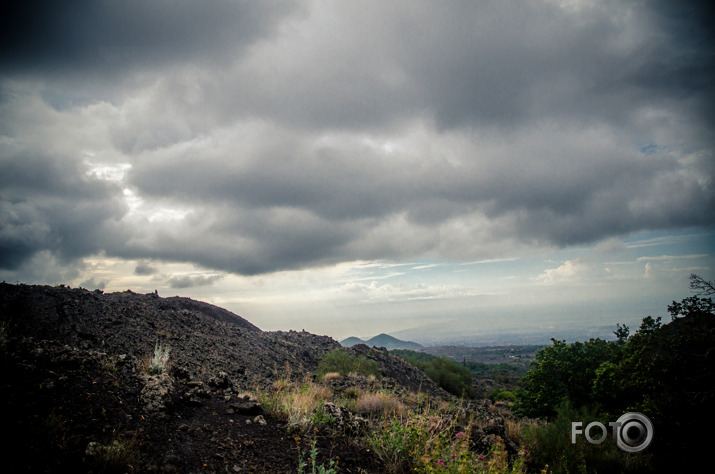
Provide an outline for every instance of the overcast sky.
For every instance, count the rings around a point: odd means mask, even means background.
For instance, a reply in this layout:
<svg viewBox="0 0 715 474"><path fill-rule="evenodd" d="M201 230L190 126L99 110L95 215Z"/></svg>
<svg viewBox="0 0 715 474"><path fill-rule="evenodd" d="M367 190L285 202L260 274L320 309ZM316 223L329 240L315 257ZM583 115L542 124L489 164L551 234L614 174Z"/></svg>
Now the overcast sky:
<svg viewBox="0 0 715 474"><path fill-rule="evenodd" d="M687 278L693 272L714 280L715 228L715 88L713 7L700 2L656 0L406 1L284 1L80 0L53 2L34 0L3 7L0 29L0 280L41 283L188 296L227 307L264 329L304 329L341 338L445 323L511 327L568 321L585 326L637 320L689 294Z"/></svg>

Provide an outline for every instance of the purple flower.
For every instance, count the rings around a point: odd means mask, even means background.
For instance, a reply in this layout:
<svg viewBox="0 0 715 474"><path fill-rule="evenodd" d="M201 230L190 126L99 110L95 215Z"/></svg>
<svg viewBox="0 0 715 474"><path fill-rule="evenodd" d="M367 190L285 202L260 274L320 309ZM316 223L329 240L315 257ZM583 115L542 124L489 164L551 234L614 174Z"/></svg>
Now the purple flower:
<svg viewBox="0 0 715 474"><path fill-rule="evenodd" d="M459 432L455 435L457 439L461 438L466 435L465 432Z"/></svg>
<svg viewBox="0 0 715 474"><path fill-rule="evenodd" d="M438 466L444 466L444 463L442 459L438 459L440 460L436 463L437 465Z"/></svg>
<svg viewBox="0 0 715 474"><path fill-rule="evenodd" d="M478 460L481 461L483 461L485 459L484 456L480 456L482 455L478 456Z"/></svg>

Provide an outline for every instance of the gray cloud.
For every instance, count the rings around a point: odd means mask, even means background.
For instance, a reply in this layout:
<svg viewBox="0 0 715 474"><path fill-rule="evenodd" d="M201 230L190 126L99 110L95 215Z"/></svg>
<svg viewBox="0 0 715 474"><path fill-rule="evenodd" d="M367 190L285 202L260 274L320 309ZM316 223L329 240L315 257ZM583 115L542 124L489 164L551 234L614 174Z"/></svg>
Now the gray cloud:
<svg viewBox="0 0 715 474"><path fill-rule="evenodd" d="M136 265L134 272L135 275L144 276L152 275L159 272L157 271L159 270L147 263L142 262Z"/></svg>
<svg viewBox="0 0 715 474"><path fill-rule="evenodd" d="M214 1L210 5L184 0L173 1L161 0L149 2L129 0L120 3L107 0L74 0L60 3L30 0L10 4L3 10L0 56L5 69L35 72L79 70L83 75L90 71L115 72L135 68L160 66L169 62L190 60L201 61L223 59L241 52L247 45L270 32L284 16L294 13L300 6L295 2Z"/></svg>
<svg viewBox="0 0 715 474"><path fill-rule="evenodd" d="M78 165L72 160L54 155L44 155L34 150L27 154L23 153L5 155L0 161L0 266L13 269L40 250L49 250L64 258L70 259L97 252L122 240L125 229L119 228L118 221L127 210L118 198L115 186L84 179Z"/></svg>
<svg viewBox="0 0 715 474"><path fill-rule="evenodd" d="M577 8L560 8L555 1L529 2L440 2L288 3L218 2L209 7L199 2L78 2L71 8L29 2L8 11L0 54L0 266L15 269L43 250L68 260L101 252L118 257L192 262L212 269L253 274L359 259L402 259L425 255L469 260L500 256L517 247L579 244L644 230L714 225L715 197L713 191L713 40L708 21L713 9L665 2L602 2ZM92 165L125 164L126 173L112 180L87 172ZM209 284L205 280L177 281L171 285ZM160 210L185 209L182 219ZM145 275L153 269L140 263L134 272Z"/></svg>
<svg viewBox="0 0 715 474"><path fill-rule="evenodd" d="M194 287L210 285L223 277L220 275L177 275L169 278L168 282L171 288L178 289L190 288Z"/></svg>

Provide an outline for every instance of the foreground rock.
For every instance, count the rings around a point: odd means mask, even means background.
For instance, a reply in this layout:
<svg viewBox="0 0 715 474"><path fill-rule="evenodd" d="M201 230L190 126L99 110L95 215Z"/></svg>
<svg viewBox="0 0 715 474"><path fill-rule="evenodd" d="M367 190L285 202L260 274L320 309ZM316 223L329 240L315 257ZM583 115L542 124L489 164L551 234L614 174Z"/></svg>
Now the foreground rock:
<svg viewBox="0 0 715 474"><path fill-rule="evenodd" d="M304 332L264 332L235 314L209 304L178 297L162 298L155 294L111 293L48 286L8 285L0 284L0 368L3 374L0 401L6 410L5 428L11 439L2 445L6 472L44 471L51 472L294 472L309 447L307 438L288 436L285 421L269 417L247 392L269 386L289 374L298 375L314 371L323 355L341 346L333 339ZM444 394L424 374L383 350L358 347L350 350L377 361L383 374L380 384L395 391L420 389L435 394ZM320 462L339 458L342 472L380 472L380 466L374 455L353 444L349 437L330 438L315 435ZM358 434L366 429L365 421L336 406L328 406L343 431ZM159 370L150 369L152 355L158 347L171 348L167 365Z"/></svg>

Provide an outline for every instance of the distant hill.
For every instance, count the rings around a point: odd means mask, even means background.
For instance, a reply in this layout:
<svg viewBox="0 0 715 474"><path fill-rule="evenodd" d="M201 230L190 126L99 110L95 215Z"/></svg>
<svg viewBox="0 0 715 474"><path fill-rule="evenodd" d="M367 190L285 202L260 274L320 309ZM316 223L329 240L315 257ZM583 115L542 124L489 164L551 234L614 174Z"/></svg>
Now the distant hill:
<svg viewBox="0 0 715 474"><path fill-rule="evenodd" d="M341 345L345 347L351 347L357 344L364 344L367 342L357 337L349 337L339 342Z"/></svg>
<svg viewBox="0 0 715 474"><path fill-rule="evenodd" d="M372 347L384 347L389 350L398 349L408 349L415 350L424 346L414 342L401 340L387 334L382 333L367 340L365 340L355 337L349 337L341 341L340 344L345 347L351 347L357 344L365 344Z"/></svg>

